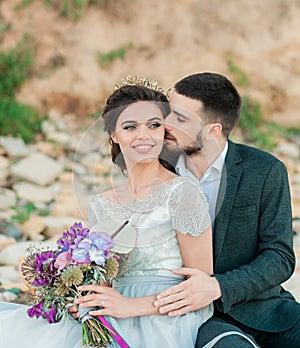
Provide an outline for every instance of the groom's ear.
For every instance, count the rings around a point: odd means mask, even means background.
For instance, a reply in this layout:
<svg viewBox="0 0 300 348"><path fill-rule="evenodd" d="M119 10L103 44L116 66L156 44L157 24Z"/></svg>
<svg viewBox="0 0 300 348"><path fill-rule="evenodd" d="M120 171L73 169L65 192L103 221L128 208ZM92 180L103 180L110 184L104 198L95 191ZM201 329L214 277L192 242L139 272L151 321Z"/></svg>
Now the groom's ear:
<svg viewBox="0 0 300 348"><path fill-rule="evenodd" d="M223 128L221 123L214 123L210 125L208 135L212 137L218 137L221 133L222 135L222 128Z"/></svg>

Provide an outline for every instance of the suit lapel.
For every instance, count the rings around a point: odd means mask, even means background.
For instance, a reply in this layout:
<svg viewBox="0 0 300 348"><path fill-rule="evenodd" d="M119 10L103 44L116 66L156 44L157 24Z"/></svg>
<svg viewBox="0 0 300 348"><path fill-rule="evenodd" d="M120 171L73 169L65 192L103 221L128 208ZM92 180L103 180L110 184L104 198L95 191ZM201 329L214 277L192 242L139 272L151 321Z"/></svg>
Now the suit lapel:
<svg viewBox="0 0 300 348"><path fill-rule="evenodd" d="M228 145L229 145L222 174L217 203L216 208L216 217L214 225L214 258L216 263L221 251L226 233L229 221L230 215L239 181L242 173L242 166L238 165L242 160L238 150L235 144L228 140Z"/></svg>

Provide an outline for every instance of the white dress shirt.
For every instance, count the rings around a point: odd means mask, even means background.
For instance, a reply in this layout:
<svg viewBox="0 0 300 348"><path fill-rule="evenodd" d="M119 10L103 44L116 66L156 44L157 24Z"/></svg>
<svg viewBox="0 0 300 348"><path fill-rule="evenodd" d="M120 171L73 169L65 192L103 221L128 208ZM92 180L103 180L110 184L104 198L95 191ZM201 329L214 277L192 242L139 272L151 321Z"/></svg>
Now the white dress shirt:
<svg viewBox="0 0 300 348"><path fill-rule="evenodd" d="M224 148L221 153L212 164L206 171L201 179L196 178L190 170L186 168L185 158L184 154L180 156L176 165L175 169L178 175L183 176L187 176L200 183L202 190L206 196L208 201L209 207L210 217L211 215L212 226L214 225L214 221L216 214L216 206L220 184L223 167L225 162L225 158L228 150L228 143L227 141Z"/></svg>

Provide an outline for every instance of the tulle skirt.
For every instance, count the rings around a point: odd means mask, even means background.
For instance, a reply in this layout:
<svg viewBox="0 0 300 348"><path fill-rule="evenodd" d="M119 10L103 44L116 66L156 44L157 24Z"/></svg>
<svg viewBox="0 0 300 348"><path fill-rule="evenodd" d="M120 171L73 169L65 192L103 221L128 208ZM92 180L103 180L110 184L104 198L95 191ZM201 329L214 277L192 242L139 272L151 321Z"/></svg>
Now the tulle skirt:
<svg viewBox="0 0 300 348"><path fill-rule="evenodd" d="M131 348L156 348L160 347L169 348L194 348L199 327L213 315L213 307L210 305L200 310L191 312L178 317L169 317L165 315L144 316L124 319L115 319L110 317L106 317L111 324L128 343ZM122 277L114 286L115 289L126 297L141 297L156 294L174 285L178 284L181 280L172 277L152 276L141 276L137 277ZM112 347L119 348L117 344L113 343Z"/></svg>
<svg viewBox="0 0 300 348"><path fill-rule="evenodd" d="M110 317L105 317L108 322L113 326L128 344L130 348L155 348L159 347L170 348L194 348L199 327L212 316L213 312L212 305L211 305L200 310L188 313L179 317L173 317L171 318L166 315L145 316L125 319L117 319ZM53 324L49 324L45 319L39 318L37 319L28 317L27 312L28 307L24 305L0 302L0 347L21 348L32 348L36 347L51 348L81 348L81 324L71 318L65 321ZM137 277L124 277L114 284L114 288L126 297L141 297L156 294L178 283L180 280L171 277L153 276L141 276ZM119 348L119 344L115 342L109 346L112 348Z"/></svg>

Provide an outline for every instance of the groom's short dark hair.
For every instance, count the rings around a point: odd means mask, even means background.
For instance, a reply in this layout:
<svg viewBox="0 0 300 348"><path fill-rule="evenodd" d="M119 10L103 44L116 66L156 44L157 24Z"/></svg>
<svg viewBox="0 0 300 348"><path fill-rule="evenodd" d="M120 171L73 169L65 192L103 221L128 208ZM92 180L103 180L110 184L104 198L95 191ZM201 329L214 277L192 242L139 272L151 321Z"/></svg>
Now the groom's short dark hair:
<svg viewBox="0 0 300 348"><path fill-rule="evenodd" d="M240 96L233 84L224 76L216 73L205 72L188 76L177 82L174 87L175 91L176 92L189 98L203 102L203 108L201 111L205 117L204 121L212 123L215 122L220 122L223 127L222 131L224 136L227 138L232 130L239 120L240 117L242 101Z"/></svg>

